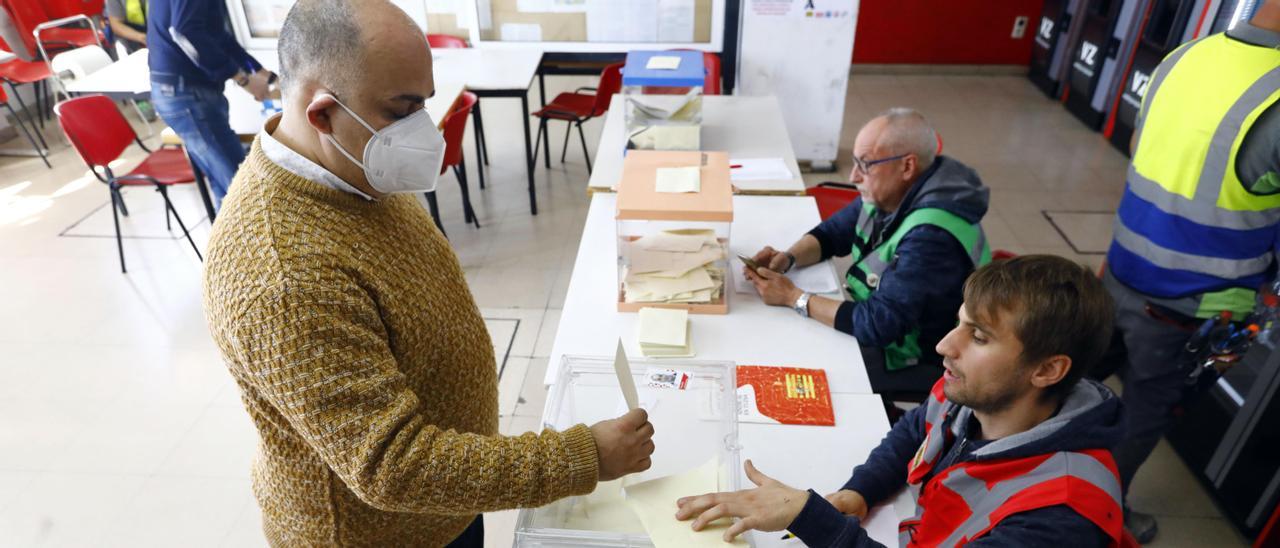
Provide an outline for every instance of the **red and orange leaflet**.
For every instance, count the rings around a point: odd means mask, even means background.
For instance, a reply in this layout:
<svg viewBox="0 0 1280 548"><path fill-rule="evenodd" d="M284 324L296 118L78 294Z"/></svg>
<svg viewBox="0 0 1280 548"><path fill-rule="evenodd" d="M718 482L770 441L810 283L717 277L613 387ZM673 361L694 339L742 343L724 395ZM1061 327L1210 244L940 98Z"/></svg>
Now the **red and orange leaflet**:
<svg viewBox="0 0 1280 548"><path fill-rule="evenodd" d="M824 370L789 367L757 366L746 365L737 367L737 387L752 385L759 413L783 424L802 425L835 426L834 413L827 379Z"/></svg>

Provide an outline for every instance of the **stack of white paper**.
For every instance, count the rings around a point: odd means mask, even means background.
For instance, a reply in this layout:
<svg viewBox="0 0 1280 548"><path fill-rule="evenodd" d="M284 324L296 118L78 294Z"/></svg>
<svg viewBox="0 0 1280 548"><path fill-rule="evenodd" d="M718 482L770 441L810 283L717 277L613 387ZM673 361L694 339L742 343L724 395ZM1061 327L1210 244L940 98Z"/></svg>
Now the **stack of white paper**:
<svg viewBox="0 0 1280 548"><path fill-rule="evenodd" d="M691 326L686 309L641 308L638 315L638 341L643 354L650 357L690 357L694 355L691 345Z"/></svg>
<svg viewBox="0 0 1280 548"><path fill-rule="evenodd" d="M724 251L712 230L677 230L663 232L643 237L626 244L629 248L626 252L629 259L624 280L625 302L632 303L660 302L667 303L711 303L721 298L724 284L724 272L713 264L724 257Z"/></svg>
<svg viewBox="0 0 1280 548"><path fill-rule="evenodd" d="M782 158L731 158L730 162L732 166L731 173L731 180L735 182L744 181L771 180L787 180L795 177Z"/></svg>

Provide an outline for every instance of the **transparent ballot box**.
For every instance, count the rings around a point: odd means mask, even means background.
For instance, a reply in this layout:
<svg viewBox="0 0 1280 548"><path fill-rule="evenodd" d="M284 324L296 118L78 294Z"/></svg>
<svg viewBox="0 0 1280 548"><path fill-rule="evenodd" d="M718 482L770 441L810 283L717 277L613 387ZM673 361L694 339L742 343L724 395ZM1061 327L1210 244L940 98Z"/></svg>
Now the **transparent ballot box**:
<svg viewBox="0 0 1280 548"><path fill-rule="evenodd" d="M618 308L619 312L635 312L644 307L680 308L692 313L723 314L728 312L730 274L728 254L733 213L728 154L723 152L633 151L625 157L617 197Z"/></svg>
<svg viewBox="0 0 1280 548"><path fill-rule="evenodd" d="M622 91L625 107L625 124L628 137L627 147L631 149L650 150L699 150L702 118L702 97L705 74L702 52L692 51L633 51L628 53L623 71Z"/></svg>
<svg viewBox="0 0 1280 548"><path fill-rule="evenodd" d="M629 363L642 407L646 409L654 428L655 451L650 470L601 484L589 495L565 498L540 508L521 510L516 522L515 547L593 546L648 547L652 544L641 521L627 503L623 488L654 479L700 470L718 491L740 490L741 463L737 441L737 409L735 367L732 362L670 360L633 360ZM550 389L543 425L560 431L580 423L589 425L621 415L627 410L611 358L564 356L556 383ZM676 500L672 499L670 514L674 516Z"/></svg>

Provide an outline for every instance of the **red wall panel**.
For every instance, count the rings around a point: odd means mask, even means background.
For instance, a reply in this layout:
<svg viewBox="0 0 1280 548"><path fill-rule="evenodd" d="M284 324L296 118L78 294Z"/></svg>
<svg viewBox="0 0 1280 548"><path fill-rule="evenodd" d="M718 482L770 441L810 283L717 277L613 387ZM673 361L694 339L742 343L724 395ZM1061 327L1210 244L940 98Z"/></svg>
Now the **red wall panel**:
<svg viewBox="0 0 1280 548"><path fill-rule="evenodd" d="M853 56L853 63L898 64L1002 64L1025 65L1029 63L1032 42L1044 0L860 0ZM1021 39L1010 38L1017 16L1027 16L1027 26Z"/></svg>

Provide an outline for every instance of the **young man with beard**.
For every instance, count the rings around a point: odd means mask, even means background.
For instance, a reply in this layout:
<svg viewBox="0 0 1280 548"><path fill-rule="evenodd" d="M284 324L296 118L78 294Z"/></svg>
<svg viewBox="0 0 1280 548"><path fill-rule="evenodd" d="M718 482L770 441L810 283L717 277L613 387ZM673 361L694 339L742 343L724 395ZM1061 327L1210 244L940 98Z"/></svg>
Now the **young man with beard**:
<svg viewBox="0 0 1280 548"><path fill-rule="evenodd" d="M1122 439L1121 402L1106 386L1081 378L1099 359L1111 337L1112 303L1100 280L1085 268L1059 256L1033 255L992 263L977 270L966 282L958 325L936 345L946 370L925 404L906 414L839 491L826 497L787 486L760 473L747 461L747 475L759 487L733 493L710 494L678 500L677 519L692 520L695 531L722 517L740 518L725 534L726 540L751 529L777 531L785 528L811 546L878 546L859 525L869 508L884 501L905 484L920 489L916 515L899 525L902 546L1057 546L1068 540L1076 546L1115 546L1132 541L1123 532L1120 481L1110 449Z"/></svg>

